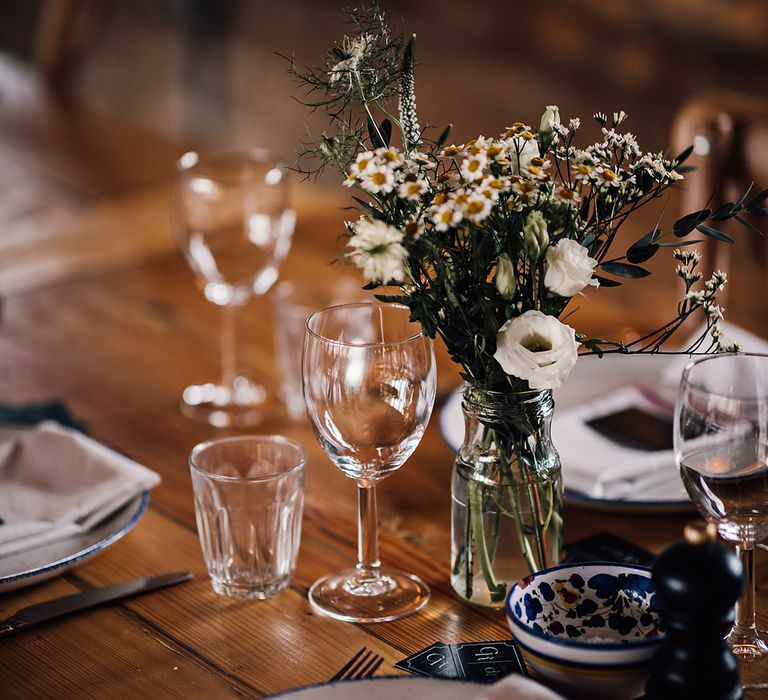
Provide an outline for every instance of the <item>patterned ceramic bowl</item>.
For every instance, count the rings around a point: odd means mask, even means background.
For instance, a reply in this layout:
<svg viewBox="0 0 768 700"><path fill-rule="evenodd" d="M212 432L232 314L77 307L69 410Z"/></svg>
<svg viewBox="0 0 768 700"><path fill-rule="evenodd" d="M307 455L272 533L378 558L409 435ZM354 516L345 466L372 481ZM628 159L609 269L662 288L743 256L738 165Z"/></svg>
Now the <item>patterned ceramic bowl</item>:
<svg viewBox="0 0 768 700"><path fill-rule="evenodd" d="M535 573L519 582L510 592L506 604L508 622L517 643L529 666L553 684L568 693L591 698L635 698L643 694L651 659L664 636L656 607L656 600L649 569L631 565L591 562L556 567Z"/></svg>

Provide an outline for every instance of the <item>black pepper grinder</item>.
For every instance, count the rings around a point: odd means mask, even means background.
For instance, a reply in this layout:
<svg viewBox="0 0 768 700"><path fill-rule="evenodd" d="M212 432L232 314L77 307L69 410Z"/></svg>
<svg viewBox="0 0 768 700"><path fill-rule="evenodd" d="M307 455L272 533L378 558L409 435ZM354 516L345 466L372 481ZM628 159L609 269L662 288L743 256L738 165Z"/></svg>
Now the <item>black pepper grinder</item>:
<svg viewBox="0 0 768 700"><path fill-rule="evenodd" d="M719 544L716 525L700 523L689 524L685 529L685 541L674 544L659 556L651 571L660 614L666 629L667 639L657 651L646 687L646 700L681 700L685 698L705 698L709 700L742 700L743 692L740 684L738 663L724 640L735 620L735 604L743 589L743 569L740 561L732 549Z"/></svg>

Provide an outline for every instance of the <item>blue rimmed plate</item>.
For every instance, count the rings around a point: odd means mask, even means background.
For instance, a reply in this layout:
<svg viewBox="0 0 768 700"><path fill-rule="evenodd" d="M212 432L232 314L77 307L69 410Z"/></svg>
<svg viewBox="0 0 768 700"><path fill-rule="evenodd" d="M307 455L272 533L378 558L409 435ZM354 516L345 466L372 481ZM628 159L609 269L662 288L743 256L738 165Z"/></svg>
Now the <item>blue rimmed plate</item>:
<svg viewBox="0 0 768 700"><path fill-rule="evenodd" d="M77 566L103 551L127 534L138 522L144 513L149 501L149 492L145 490L89 532L70 537L32 550L0 558L0 594L46 580Z"/></svg>

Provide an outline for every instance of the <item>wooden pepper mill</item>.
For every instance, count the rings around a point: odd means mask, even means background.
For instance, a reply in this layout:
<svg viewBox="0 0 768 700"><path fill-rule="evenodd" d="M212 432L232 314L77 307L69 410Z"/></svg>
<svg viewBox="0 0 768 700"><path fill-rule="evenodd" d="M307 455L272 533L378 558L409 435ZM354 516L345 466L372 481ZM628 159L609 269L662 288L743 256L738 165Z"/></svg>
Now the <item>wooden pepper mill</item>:
<svg viewBox="0 0 768 700"><path fill-rule="evenodd" d="M743 692L740 684L738 663L724 640L735 620L735 604L743 589L743 570L740 560L732 550L718 543L717 529L714 524L694 523L685 527L685 541L672 545L659 556L651 572L661 617L666 629L667 639L657 652L646 687L646 700L680 700L684 698L698 698L710 700L742 700Z"/></svg>

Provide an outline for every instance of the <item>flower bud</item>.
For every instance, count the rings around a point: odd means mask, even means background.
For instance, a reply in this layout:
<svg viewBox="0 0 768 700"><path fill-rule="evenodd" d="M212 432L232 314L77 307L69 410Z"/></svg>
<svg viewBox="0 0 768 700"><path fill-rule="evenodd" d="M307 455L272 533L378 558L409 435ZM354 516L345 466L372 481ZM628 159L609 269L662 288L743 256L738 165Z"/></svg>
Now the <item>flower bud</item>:
<svg viewBox="0 0 768 700"><path fill-rule="evenodd" d="M552 132L560 123L559 107L555 105L548 105L542 116L539 129L541 133L547 134Z"/></svg>
<svg viewBox="0 0 768 700"><path fill-rule="evenodd" d="M549 238L546 220L540 211L534 210L529 215L523 228L524 246L527 254L530 259L535 260L539 257L542 251L549 243Z"/></svg>
<svg viewBox="0 0 768 700"><path fill-rule="evenodd" d="M494 280L495 285L501 296L506 299L513 299L516 289L515 267L508 254L502 253L497 260L496 269Z"/></svg>

